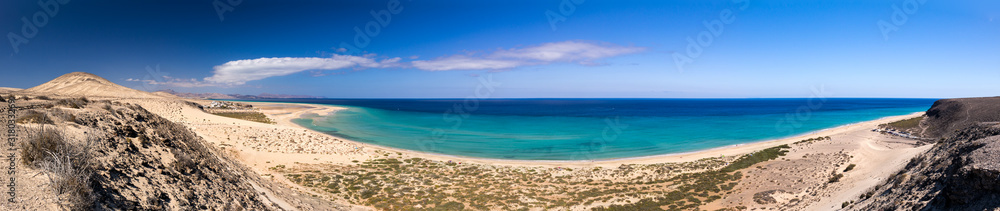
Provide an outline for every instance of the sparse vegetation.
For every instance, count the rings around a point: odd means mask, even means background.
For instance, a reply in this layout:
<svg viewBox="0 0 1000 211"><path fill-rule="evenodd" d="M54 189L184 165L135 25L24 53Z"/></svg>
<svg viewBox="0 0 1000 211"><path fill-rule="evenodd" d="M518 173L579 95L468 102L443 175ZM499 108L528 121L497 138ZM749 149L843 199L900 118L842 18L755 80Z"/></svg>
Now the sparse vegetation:
<svg viewBox="0 0 1000 211"><path fill-rule="evenodd" d="M807 144L818 141L828 140L832 140L832 138L828 136L823 136L825 137L819 137L806 139L798 141L793 143L794 145Z"/></svg>
<svg viewBox="0 0 1000 211"><path fill-rule="evenodd" d="M28 110L30 111L25 112L25 114L17 119L15 123L24 124L28 123L45 124L54 124L54 122L44 113L39 112L32 110Z"/></svg>
<svg viewBox="0 0 1000 211"><path fill-rule="evenodd" d="M78 109L86 107L86 105L90 102L88 99L84 98L73 98L71 99L60 99L60 100L56 102L56 105L62 106L70 108Z"/></svg>
<svg viewBox="0 0 1000 211"><path fill-rule="evenodd" d="M691 209L719 199L734 187L743 176L738 170L785 155L789 146L781 145L736 158L708 158L693 162L652 164L642 165L635 164L606 169L602 168L580 169L531 167L527 168L507 167L434 161L417 158L406 159L386 158L360 161L353 165L316 164L272 169L281 172L293 182L350 202L387 210L412 208L418 205L428 210L449 210L455 208L482 210L498 209L505 210L516 210L537 207L548 209L560 209L580 205L590 205L596 202L610 203L614 205L594 207L595 210L634 210ZM610 175L621 178L615 181L582 175Z"/></svg>
<svg viewBox="0 0 1000 211"><path fill-rule="evenodd" d="M893 129L904 131L912 128L916 128L919 127L919 123L923 120L924 116L920 116L918 117L912 118L898 121L881 125L881 126Z"/></svg>
<svg viewBox="0 0 1000 211"><path fill-rule="evenodd" d="M791 148L787 145L781 145L779 146L765 149L748 155L744 155L734 162L720 170L724 172L730 172L749 167L754 164L766 161L775 159L781 156L785 156L788 151L784 149Z"/></svg>
<svg viewBox="0 0 1000 211"><path fill-rule="evenodd" d="M94 201L93 191L90 183L93 172L89 159L89 148L86 144L82 146L66 142L60 132L47 130L43 127L38 133L20 145L20 153L22 162L28 166L42 169L45 171L51 187L59 199L60 205L69 210L85 210L90 208Z"/></svg>
<svg viewBox="0 0 1000 211"><path fill-rule="evenodd" d="M462 204L465 209L482 210L515 210L531 208L559 209L581 205L590 205L596 202L608 202L620 205L601 209L626 209L663 204L678 205L677 209L690 209L721 198L725 191L731 190L742 176L741 172L725 172L719 171L727 161L734 161L740 158L711 158L685 163L671 163L640 165L635 164L606 169L601 168L581 169L531 167L525 168L441 162L416 158L407 159L384 158L364 161L354 165L313 164L283 169L274 168L295 183L331 194L333 198L343 198L353 203L366 205L385 210L407 209L419 205L428 210L441 210ZM621 178L617 181L581 175L610 175ZM757 157L770 153L757 153Z"/></svg>
<svg viewBox="0 0 1000 211"><path fill-rule="evenodd" d="M831 178L829 178L828 183L834 183L840 181L840 179L845 175L836 172L835 170L831 175Z"/></svg>
<svg viewBox="0 0 1000 211"><path fill-rule="evenodd" d="M227 117L245 120L263 123L270 124L274 124L275 122L262 113L258 112L214 112L211 114Z"/></svg>
<svg viewBox="0 0 1000 211"><path fill-rule="evenodd" d="M844 172L847 172L854 169L856 166L856 164L851 164L849 165L845 168Z"/></svg>

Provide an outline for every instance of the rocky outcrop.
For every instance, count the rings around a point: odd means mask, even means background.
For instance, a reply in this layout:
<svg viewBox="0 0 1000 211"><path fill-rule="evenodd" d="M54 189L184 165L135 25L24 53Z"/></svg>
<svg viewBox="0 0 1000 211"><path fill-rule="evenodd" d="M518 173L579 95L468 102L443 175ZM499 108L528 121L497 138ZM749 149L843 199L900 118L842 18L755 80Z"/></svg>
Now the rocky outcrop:
<svg viewBox="0 0 1000 211"><path fill-rule="evenodd" d="M319 199L300 195L294 191L262 178L247 167L225 156L223 151L210 145L186 127L151 113L138 105L104 101L89 101L73 108L57 104L58 100L36 101L41 107L20 112L35 112L52 120L44 124L26 123L18 127L29 129L28 134L58 134L54 140L50 138L47 145L69 146L74 149L71 169L77 169L72 176L86 179L73 182L86 183L77 190L80 200L63 207L86 210L334 210L346 208ZM38 162L48 162L52 150L40 148L34 151L22 151L21 154L39 155ZM42 167L33 167L32 171L40 171L40 175L61 175ZM27 138L23 146L38 145L39 138ZM36 184L43 190L58 184L52 183ZM47 166L42 163L28 163L32 166ZM62 193L59 199L66 201L67 195Z"/></svg>
<svg viewBox="0 0 1000 211"><path fill-rule="evenodd" d="M895 174L886 181L860 197L858 203L848 206L852 210L1000 210L1000 123L972 123L972 125L964 129L949 133L949 138L944 139L925 153L912 159L903 170ZM946 102L944 107L936 106L938 118L965 121L965 118L953 118L947 115L961 113L952 110L970 111L968 113L987 113L967 104ZM938 126L946 126L961 125L966 123L958 122L952 125L942 121Z"/></svg>

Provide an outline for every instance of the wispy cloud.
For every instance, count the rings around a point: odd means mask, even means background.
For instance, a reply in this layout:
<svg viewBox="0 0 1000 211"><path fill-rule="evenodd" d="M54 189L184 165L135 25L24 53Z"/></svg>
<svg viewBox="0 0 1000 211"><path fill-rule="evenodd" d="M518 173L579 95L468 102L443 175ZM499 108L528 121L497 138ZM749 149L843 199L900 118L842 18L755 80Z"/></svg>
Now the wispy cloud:
<svg viewBox="0 0 1000 211"><path fill-rule="evenodd" d="M627 54L636 53L645 50L645 48L584 41L565 41L563 42L545 43L540 45L523 48L500 49L483 55L455 55L442 57L430 60L413 61L412 66L422 70L435 71L458 70L478 70L487 69L491 70L508 69L524 66L549 64L558 62L575 63L583 65L593 65L598 64L597 60Z"/></svg>
<svg viewBox="0 0 1000 211"><path fill-rule="evenodd" d="M265 58L231 61L214 67L213 76L204 78L205 82L220 84L235 85L242 85L249 81L259 80L271 77L288 75L308 70L334 70L353 67L366 68L370 68L391 67L396 66L401 59L397 57L380 61L375 61L372 54L364 57L347 55L335 55L330 58L302 57Z"/></svg>
<svg viewBox="0 0 1000 211"><path fill-rule="evenodd" d="M134 82L140 82L151 85L158 85L176 87L183 87L187 88L194 87L205 87L220 86L220 84L207 83L196 79L186 79L174 78L167 76L162 76L163 80L146 80L129 78L125 81Z"/></svg>
<svg viewBox="0 0 1000 211"><path fill-rule="evenodd" d="M528 64L524 61L510 60L479 58L460 55L455 55L453 56L438 58L433 60L419 61L413 61L412 65L419 69L433 71L456 70L487 69L506 69L526 65Z"/></svg>
<svg viewBox="0 0 1000 211"><path fill-rule="evenodd" d="M334 54L330 57L273 57L230 61L214 67L211 76L199 80L193 78L189 79L173 78L165 76L161 79L152 80L128 79L126 80L150 84L177 87L224 87L244 85L248 82L309 71L311 76L322 76L346 73L350 71L330 72L328 70L339 70L351 68L358 70L368 68L411 67L422 70L433 71L464 70L481 70L504 71L523 66L542 65L554 63L576 63L582 65L601 65L601 59L640 52L646 48L587 41L563 41L543 44L521 48L498 49L491 52L446 56L428 60L417 60L407 63L401 61L399 57L377 60L375 53L359 56ZM420 57L414 55L409 57L410 61Z"/></svg>
<svg viewBox="0 0 1000 211"><path fill-rule="evenodd" d="M243 85L247 82L273 77L293 74L305 71L312 71L311 76L322 76L341 73L323 73L324 70L336 70L350 68L360 69L369 68L403 67L400 63L401 58L392 58L376 61L374 53L362 56L334 55L330 58L310 57L299 57L263 58L231 61L214 67L213 75L200 80L192 78L184 79L165 76L161 79L151 80L130 78L125 80L132 82L141 82L146 84L179 87L225 87Z"/></svg>

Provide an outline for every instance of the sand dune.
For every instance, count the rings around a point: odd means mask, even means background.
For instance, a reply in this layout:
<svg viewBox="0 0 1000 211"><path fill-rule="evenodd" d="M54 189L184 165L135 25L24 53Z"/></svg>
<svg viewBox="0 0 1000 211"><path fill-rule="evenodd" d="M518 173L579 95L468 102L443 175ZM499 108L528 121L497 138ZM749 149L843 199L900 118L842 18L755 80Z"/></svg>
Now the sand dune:
<svg viewBox="0 0 1000 211"><path fill-rule="evenodd" d="M66 74L40 85L24 90L18 91L18 93L29 94L57 96L88 97L132 98L161 98L161 96L121 86L99 76L93 74L82 72L75 72Z"/></svg>
<svg viewBox="0 0 1000 211"><path fill-rule="evenodd" d="M157 95L162 97L173 98L179 98L178 96L162 91L156 91L158 92L154 92L151 94Z"/></svg>
<svg viewBox="0 0 1000 211"><path fill-rule="evenodd" d="M0 93L8 93L13 92L20 91L23 89L16 88L4 87L0 87Z"/></svg>

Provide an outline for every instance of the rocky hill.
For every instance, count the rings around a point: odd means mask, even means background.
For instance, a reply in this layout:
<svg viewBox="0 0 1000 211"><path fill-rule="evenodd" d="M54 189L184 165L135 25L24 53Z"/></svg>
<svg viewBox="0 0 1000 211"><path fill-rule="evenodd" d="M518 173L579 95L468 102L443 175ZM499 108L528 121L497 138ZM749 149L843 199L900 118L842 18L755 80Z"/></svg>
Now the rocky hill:
<svg viewBox="0 0 1000 211"><path fill-rule="evenodd" d="M976 124L980 122L991 122L1000 121L1000 97L986 97L982 98L972 98L944 99L936 101L926 113L927 116L922 124L928 127L922 136L933 138L944 138L953 134L957 131Z"/></svg>
<svg viewBox="0 0 1000 211"><path fill-rule="evenodd" d="M871 190L860 196L857 203L847 207L853 210L1000 210L1000 122L1000 98L971 98L938 100L927 113L928 118L923 123L928 125L929 136L945 137L925 153L914 158L899 172Z"/></svg>

